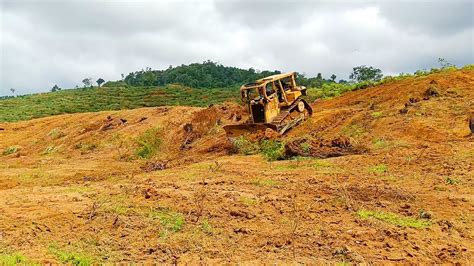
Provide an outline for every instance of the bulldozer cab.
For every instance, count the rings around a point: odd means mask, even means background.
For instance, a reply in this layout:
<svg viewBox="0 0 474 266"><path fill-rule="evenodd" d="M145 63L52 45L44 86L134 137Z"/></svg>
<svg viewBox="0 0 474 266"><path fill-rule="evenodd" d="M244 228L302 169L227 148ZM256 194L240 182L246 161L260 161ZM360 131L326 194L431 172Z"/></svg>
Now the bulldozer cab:
<svg viewBox="0 0 474 266"><path fill-rule="evenodd" d="M295 77L295 72L290 72L288 73L274 75L260 79L255 82L243 85L240 89L242 101L247 104L250 117L252 123L267 123L271 122L273 118L279 114L281 107L289 106L300 96L306 94L306 88L296 86Z"/></svg>
<svg viewBox="0 0 474 266"><path fill-rule="evenodd" d="M224 129L229 140L245 134L263 131L270 129L280 134L284 134L285 132L303 121L312 114L312 107L304 100L299 96L306 95L306 88L302 86L297 86L295 79L295 72L289 72L289 73L273 75L241 86L240 91L242 100L247 106L249 114L249 119L243 124L237 124L225 125Z"/></svg>

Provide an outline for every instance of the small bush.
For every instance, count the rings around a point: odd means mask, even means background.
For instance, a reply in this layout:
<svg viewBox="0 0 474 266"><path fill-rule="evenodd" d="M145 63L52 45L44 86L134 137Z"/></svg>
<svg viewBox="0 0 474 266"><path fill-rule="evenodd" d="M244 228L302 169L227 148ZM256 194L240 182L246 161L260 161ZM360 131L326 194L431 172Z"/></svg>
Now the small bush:
<svg viewBox="0 0 474 266"><path fill-rule="evenodd" d="M374 112L370 115L374 118L379 118L383 116L383 112L381 111L376 111L378 112Z"/></svg>
<svg viewBox="0 0 474 266"><path fill-rule="evenodd" d="M281 160L286 158L285 153L285 146L283 142L271 140L263 140L260 145L260 150L265 159L269 161Z"/></svg>
<svg viewBox="0 0 474 266"><path fill-rule="evenodd" d="M5 148L2 154L5 155L9 155L17 152L20 149L16 146L12 146Z"/></svg>
<svg viewBox="0 0 474 266"><path fill-rule="evenodd" d="M201 223L201 228L204 233L209 235L213 234L213 230L214 231L211 224L210 223L207 219L204 219Z"/></svg>
<svg viewBox="0 0 474 266"><path fill-rule="evenodd" d="M56 146L52 145L49 146L43 150L42 154L45 155L53 153L57 151L59 149Z"/></svg>
<svg viewBox="0 0 474 266"><path fill-rule="evenodd" d="M162 129L156 128L152 128L147 130L141 135L136 139L136 143L140 146L139 147L136 151L136 155L140 157L141 158L148 159L152 157L158 152L160 147L162 144L162 140L160 136L161 130Z"/></svg>
<svg viewBox="0 0 474 266"><path fill-rule="evenodd" d="M79 143L74 146L75 149L79 149L81 152L81 154L84 154L90 152L94 150L98 147L97 144L92 143L92 144Z"/></svg>
<svg viewBox="0 0 474 266"><path fill-rule="evenodd" d="M250 155L257 154L259 150L259 148L258 144L247 139L243 136L239 137L233 141L233 145L235 152L240 153L246 155Z"/></svg>
<svg viewBox="0 0 474 266"><path fill-rule="evenodd" d="M459 181L457 179L453 178L447 177L445 181L447 183L445 184L451 185L455 185L459 183Z"/></svg>
<svg viewBox="0 0 474 266"><path fill-rule="evenodd" d="M57 128L56 128L52 130L48 133L48 137L49 136L53 139L57 139L65 136L66 134L59 129Z"/></svg>
<svg viewBox="0 0 474 266"><path fill-rule="evenodd" d="M311 144L307 142L304 142L300 144L301 147L304 152L307 153L309 152L311 148Z"/></svg>

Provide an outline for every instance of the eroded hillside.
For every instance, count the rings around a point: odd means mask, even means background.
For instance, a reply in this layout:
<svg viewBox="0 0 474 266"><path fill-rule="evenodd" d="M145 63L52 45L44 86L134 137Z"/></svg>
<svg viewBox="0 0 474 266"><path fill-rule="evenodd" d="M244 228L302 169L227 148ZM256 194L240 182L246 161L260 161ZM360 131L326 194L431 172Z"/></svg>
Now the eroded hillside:
<svg viewBox="0 0 474 266"><path fill-rule="evenodd" d="M258 155L235 154L235 149L227 140L221 127L225 124L245 120L245 111L236 104L221 104L209 108L166 107L55 116L21 122L0 124L0 149L5 153L0 158L0 255L4 260L19 256L23 261L50 262L139 262L151 261L183 263L201 261L205 263L298 261L303 262L396 262L467 263L473 259L473 176L474 146L468 123L474 109L474 70L459 70L406 79L344 94L340 97L313 103L314 117L277 140L284 142L293 159L269 162ZM149 150L141 139L150 133L161 140L158 150Z"/></svg>

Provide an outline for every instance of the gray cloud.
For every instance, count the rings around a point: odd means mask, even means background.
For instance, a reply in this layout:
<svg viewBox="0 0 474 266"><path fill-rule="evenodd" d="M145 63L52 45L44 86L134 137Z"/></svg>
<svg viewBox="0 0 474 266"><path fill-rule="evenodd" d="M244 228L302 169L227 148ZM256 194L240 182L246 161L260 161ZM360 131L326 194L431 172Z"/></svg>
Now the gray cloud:
<svg viewBox="0 0 474 266"><path fill-rule="evenodd" d="M364 64L380 67L385 73L413 72L418 69L435 67L438 56L458 65L474 63L473 40L474 33L472 3L468 1L403 2L396 4L392 1L362 2L342 2L282 1L277 3L248 1L139 2L101 1L6 1L0 2L0 95L9 95L9 88L14 88L20 93L47 91L55 84L64 87L78 86L84 77L111 79L119 79L121 74L148 67L158 68L203 61L209 59L221 63L245 68L295 70L311 75L322 72L326 77L334 73L340 78L347 78L353 66Z"/></svg>

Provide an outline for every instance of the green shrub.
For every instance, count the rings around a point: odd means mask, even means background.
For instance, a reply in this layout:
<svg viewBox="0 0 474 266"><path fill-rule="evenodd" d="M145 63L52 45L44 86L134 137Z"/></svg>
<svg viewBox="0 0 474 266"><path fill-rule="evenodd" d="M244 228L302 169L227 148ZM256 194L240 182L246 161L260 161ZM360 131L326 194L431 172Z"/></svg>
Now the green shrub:
<svg viewBox="0 0 474 266"><path fill-rule="evenodd" d="M305 153L308 153L309 152L311 148L311 144L307 142L304 142L300 144L300 146Z"/></svg>
<svg viewBox="0 0 474 266"><path fill-rule="evenodd" d="M259 148L258 144L247 139L243 136L239 137L233 141L233 145L234 149L237 153L240 153L246 155L251 155L256 154L259 152Z"/></svg>
<svg viewBox="0 0 474 266"><path fill-rule="evenodd" d="M5 148L2 154L5 155L9 155L17 152L20 149L16 146L12 146Z"/></svg>
<svg viewBox="0 0 474 266"><path fill-rule="evenodd" d="M95 150L98 147L97 144L93 143L91 144L83 143L79 143L75 145L74 146L75 149L79 149L81 151L81 155L82 154Z"/></svg>
<svg viewBox="0 0 474 266"><path fill-rule="evenodd" d="M260 144L260 150L265 159L269 161L281 160L286 158L285 146L283 142L272 140L263 140Z"/></svg>
<svg viewBox="0 0 474 266"><path fill-rule="evenodd" d="M447 177L445 181L447 183L445 184L451 185L455 185L459 183L459 181L457 179L449 177Z"/></svg>
<svg viewBox="0 0 474 266"><path fill-rule="evenodd" d="M61 129L56 128L52 130L48 133L48 137L49 136L53 139L57 139L65 136L65 133L60 130Z"/></svg>
<svg viewBox="0 0 474 266"><path fill-rule="evenodd" d="M213 230L214 231L212 226L208 220L206 219L204 219L201 223L201 228L204 233L209 235L213 234Z"/></svg>
<svg viewBox="0 0 474 266"><path fill-rule="evenodd" d="M47 147L43 150L42 154L45 155L53 153L58 151L58 147L54 146L55 145L51 145Z"/></svg>
<svg viewBox="0 0 474 266"><path fill-rule="evenodd" d="M383 116L383 112L381 111L376 111L378 112L374 112L370 115L374 118L379 118Z"/></svg>
<svg viewBox="0 0 474 266"><path fill-rule="evenodd" d="M139 147L136 151L136 155L140 157L141 158L148 159L152 157L158 152L160 147L162 144L161 133L161 129L157 128L152 128L147 130L136 139L136 143L140 146Z"/></svg>

